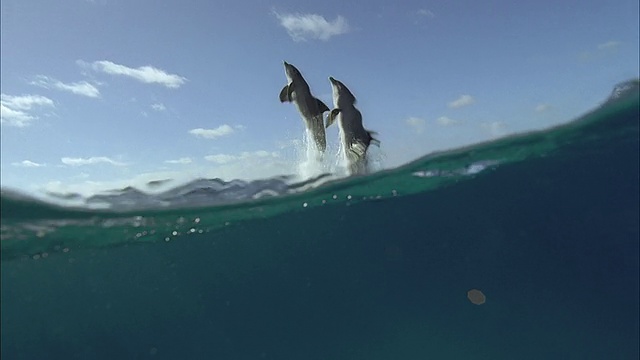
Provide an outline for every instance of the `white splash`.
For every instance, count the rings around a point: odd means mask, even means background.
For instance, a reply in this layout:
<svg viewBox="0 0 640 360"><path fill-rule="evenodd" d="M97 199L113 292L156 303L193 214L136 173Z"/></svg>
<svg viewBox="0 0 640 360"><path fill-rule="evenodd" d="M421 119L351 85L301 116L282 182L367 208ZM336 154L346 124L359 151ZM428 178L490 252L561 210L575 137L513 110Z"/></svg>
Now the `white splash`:
<svg viewBox="0 0 640 360"><path fill-rule="evenodd" d="M303 179L307 179L326 173L331 173L331 166L327 163L328 153L323 154L317 147L309 130L305 130L302 143L301 148L297 149L298 157L298 176Z"/></svg>

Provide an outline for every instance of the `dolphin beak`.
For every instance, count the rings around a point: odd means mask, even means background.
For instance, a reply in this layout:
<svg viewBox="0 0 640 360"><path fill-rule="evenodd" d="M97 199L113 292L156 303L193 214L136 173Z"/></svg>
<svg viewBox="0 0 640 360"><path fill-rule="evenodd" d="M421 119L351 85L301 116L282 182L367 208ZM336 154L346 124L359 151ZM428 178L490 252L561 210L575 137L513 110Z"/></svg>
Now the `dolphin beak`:
<svg viewBox="0 0 640 360"><path fill-rule="evenodd" d="M332 84L333 82L334 84L335 80L334 78L330 76L329 79Z"/></svg>

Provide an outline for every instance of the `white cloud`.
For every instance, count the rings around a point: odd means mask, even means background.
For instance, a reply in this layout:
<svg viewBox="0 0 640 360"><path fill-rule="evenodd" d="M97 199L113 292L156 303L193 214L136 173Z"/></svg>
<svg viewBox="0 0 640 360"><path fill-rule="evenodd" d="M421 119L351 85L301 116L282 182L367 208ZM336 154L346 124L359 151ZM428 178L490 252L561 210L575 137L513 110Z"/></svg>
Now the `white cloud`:
<svg viewBox="0 0 640 360"><path fill-rule="evenodd" d="M90 66L93 70L102 72L113 75L121 75L130 77L144 83L155 83L163 85L169 88L178 88L188 80L181 76L174 74L169 74L163 70L150 66L143 66L136 68L132 68L105 60L92 62ZM82 61L79 61L80 64L87 64Z"/></svg>
<svg viewBox="0 0 640 360"><path fill-rule="evenodd" d="M166 109L165 105L161 103L155 103L157 104L152 104L151 107L153 110L161 112L161 111L165 111Z"/></svg>
<svg viewBox="0 0 640 360"><path fill-rule="evenodd" d="M441 116L435 121L439 122L437 123L443 126L449 126L454 125L459 123L459 121L457 120L452 119L445 116Z"/></svg>
<svg viewBox="0 0 640 360"><path fill-rule="evenodd" d="M185 157L181 158L173 160L166 160L165 163L174 164L188 164L192 163L192 159L188 157Z"/></svg>
<svg viewBox="0 0 640 360"><path fill-rule="evenodd" d="M259 150L252 152L243 152L238 155L221 154L209 155L205 156L205 160L213 162L219 164L228 164L237 161L255 160L259 159L270 158L278 158L279 154L276 152L270 152L263 150Z"/></svg>
<svg viewBox="0 0 640 360"><path fill-rule="evenodd" d="M218 154L214 155L210 155L204 156L205 160L213 162L219 164L224 164L232 162L238 160L238 157L236 156L225 154Z"/></svg>
<svg viewBox="0 0 640 360"><path fill-rule="evenodd" d="M64 83L58 80L42 75L38 75L34 81L30 82L30 84L38 86L49 89L52 88L73 93L79 95L95 98L99 97L100 93L98 89L93 85L85 81L78 82L72 83Z"/></svg>
<svg viewBox="0 0 640 360"><path fill-rule="evenodd" d="M458 108L470 105L474 103L475 103L475 99L472 96L468 95L462 95L457 99L453 101L448 103L449 108Z"/></svg>
<svg viewBox="0 0 640 360"><path fill-rule="evenodd" d="M9 126L23 127L28 126L31 121L38 117L28 112L37 106L48 106L53 107L54 103L51 99L38 95L33 95L11 96L12 95L1 94L0 101L0 122Z"/></svg>
<svg viewBox="0 0 640 360"><path fill-rule="evenodd" d="M325 41L329 40L331 37L347 33L350 29L346 19L339 15L333 22L327 21L323 16L314 14L281 14L274 12L280 23L283 26L294 41L305 41L309 39L317 39Z"/></svg>
<svg viewBox="0 0 640 360"><path fill-rule="evenodd" d="M535 109L536 112L543 112L548 110L552 107L548 104L540 104L536 106Z"/></svg>
<svg viewBox="0 0 640 360"><path fill-rule="evenodd" d="M435 16L433 12L427 9L419 9L417 12L418 15L430 18L434 18Z"/></svg>
<svg viewBox="0 0 640 360"><path fill-rule="evenodd" d="M494 137L498 137L504 135L506 132L506 124L502 122L498 121L494 121L490 123L486 123L482 124L482 127L489 131L492 136Z"/></svg>
<svg viewBox="0 0 640 360"><path fill-rule="evenodd" d="M236 131L230 125L224 124L216 128L212 129L195 128L195 129L189 130L189 133L195 136L210 139L214 139L220 137L230 135Z"/></svg>
<svg viewBox="0 0 640 360"><path fill-rule="evenodd" d="M21 162L16 162L12 163L13 166L26 167L44 167L45 165L30 161L31 160L24 160Z"/></svg>
<svg viewBox="0 0 640 360"><path fill-rule="evenodd" d="M414 117L410 117L404 121L411 127L414 128L417 133L421 133L424 129L425 124L425 120L420 118Z"/></svg>
<svg viewBox="0 0 640 360"><path fill-rule="evenodd" d="M599 50L615 49L616 48L621 44L619 41L608 41L608 42L600 44L597 46Z"/></svg>
<svg viewBox="0 0 640 360"><path fill-rule="evenodd" d="M127 164L113 160L107 157L101 156L103 157L76 158L65 157L61 158L61 162L66 165L73 166L93 165L103 163L105 163L116 166L126 166Z"/></svg>

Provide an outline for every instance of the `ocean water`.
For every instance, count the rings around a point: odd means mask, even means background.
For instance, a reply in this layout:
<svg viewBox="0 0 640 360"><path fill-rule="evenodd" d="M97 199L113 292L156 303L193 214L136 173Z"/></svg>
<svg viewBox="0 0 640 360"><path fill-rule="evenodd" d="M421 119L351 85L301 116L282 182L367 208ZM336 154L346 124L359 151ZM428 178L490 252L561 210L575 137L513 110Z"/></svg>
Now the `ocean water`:
<svg viewBox="0 0 640 360"><path fill-rule="evenodd" d="M148 184L148 192L130 188L86 199L77 194L52 194L49 203L4 188L1 197L1 354L3 359L635 359L639 358L639 182L639 97L637 81L617 88L610 99L595 110L563 126L426 156L399 168L360 177L333 180L322 174L298 184L285 177L251 182L202 179L176 187L165 188L161 182ZM482 304L468 294L478 289L484 296Z"/></svg>

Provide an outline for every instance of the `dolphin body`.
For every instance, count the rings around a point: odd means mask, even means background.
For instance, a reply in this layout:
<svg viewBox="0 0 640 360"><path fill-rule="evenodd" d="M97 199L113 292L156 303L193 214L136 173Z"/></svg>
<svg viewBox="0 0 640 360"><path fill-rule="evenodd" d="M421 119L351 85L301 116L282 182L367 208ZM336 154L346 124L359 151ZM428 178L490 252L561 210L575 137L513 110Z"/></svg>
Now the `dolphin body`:
<svg viewBox="0 0 640 360"><path fill-rule="evenodd" d="M341 82L329 76L332 87L334 108L328 116L326 126L327 128L338 119L339 132L342 146L347 163L348 170L350 175L366 174L367 170L367 152L368 148L372 143L379 146L380 141L372 137L377 133L367 130L363 127L362 116L359 110L355 107L356 99L349 89Z"/></svg>
<svg viewBox="0 0 640 360"><path fill-rule="evenodd" d="M280 102L293 102L296 106L307 128L311 133L314 141L318 150L323 154L326 149L326 139L325 128L323 122L323 113L330 110L323 102L312 95L308 84L296 67L284 61L285 72L288 80L288 84L284 86L279 95Z"/></svg>

